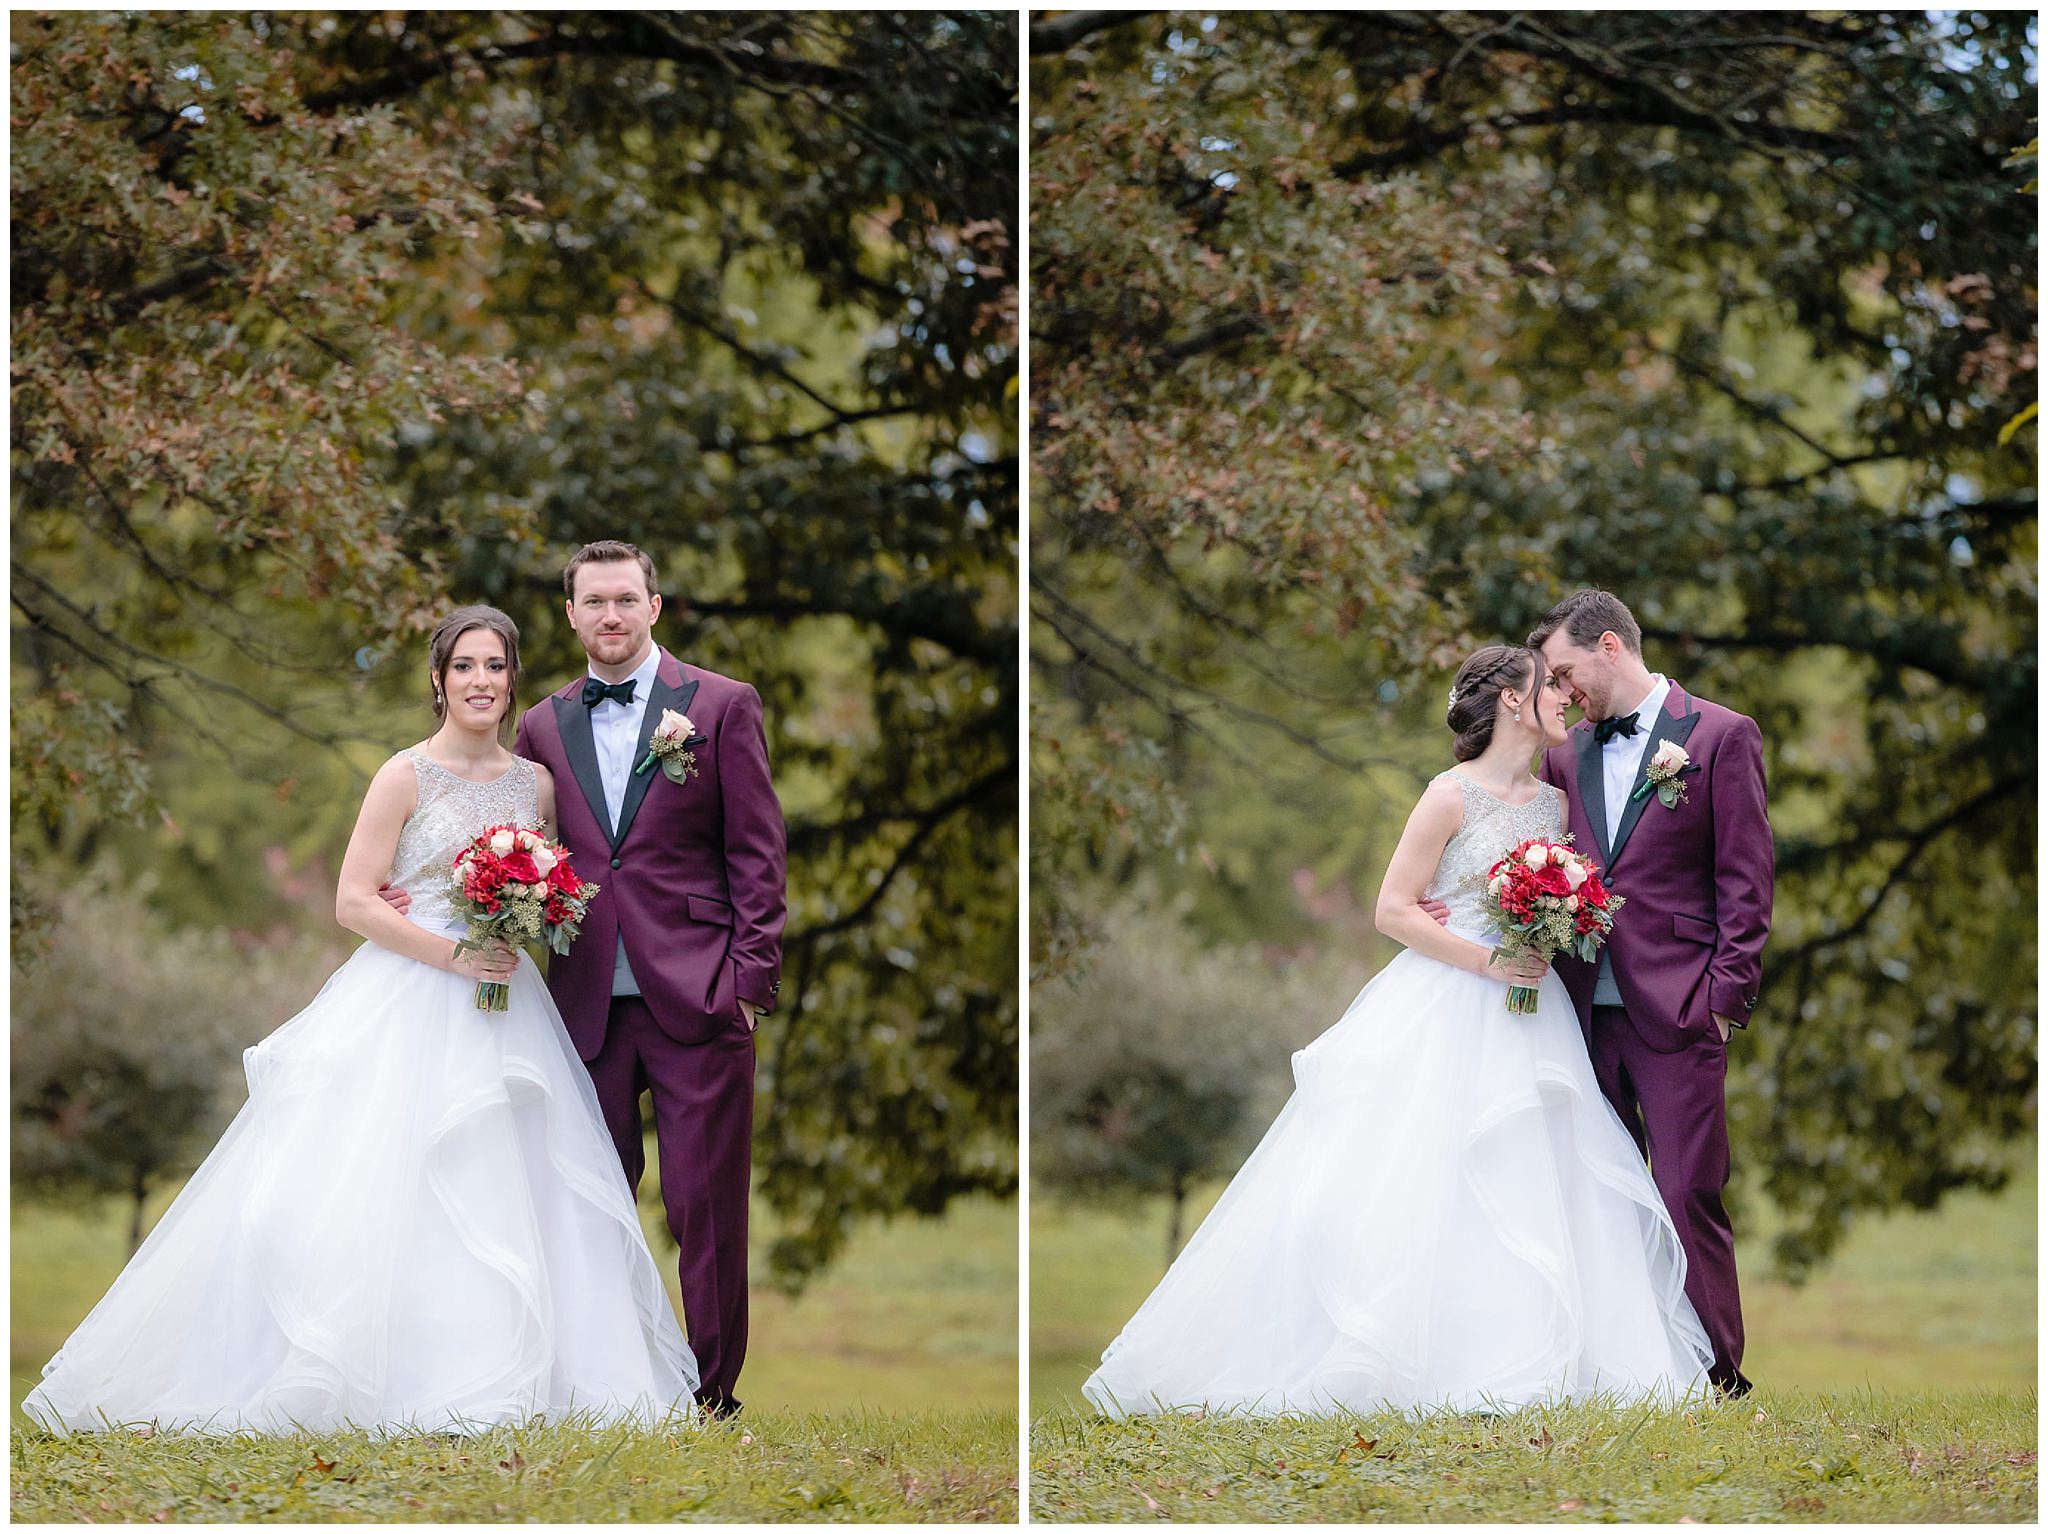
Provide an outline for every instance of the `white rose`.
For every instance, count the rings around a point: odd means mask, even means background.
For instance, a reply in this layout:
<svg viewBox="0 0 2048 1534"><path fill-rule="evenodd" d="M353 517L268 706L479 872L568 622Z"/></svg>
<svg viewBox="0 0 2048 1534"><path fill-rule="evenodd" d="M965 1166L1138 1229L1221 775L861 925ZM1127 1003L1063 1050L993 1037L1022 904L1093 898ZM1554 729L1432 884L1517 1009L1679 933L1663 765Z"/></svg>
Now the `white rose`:
<svg viewBox="0 0 2048 1534"><path fill-rule="evenodd" d="M1552 847L1550 851L1550 860L1553 865L1563 866L1570 854L1563 847Z"/></svg>
<svg viewBox="0 0 2048 1534"><path fill-rule="evenodd" d="M1576 858L1565 865L1564 870L1567 882L1571 890L1576 891L1583 886L1588 876L1583 864Z"/></svg>
<svg viewBox="0 0 2048 1534"><path fill-rule="evenodd" d="M510 854L514 846L514 834L509 828L495 832L490 841L490 850L495 854L502 857Z"/></svg>
<svg viewBox="0 0 2048 1534"><path fill-rule="evenodd" d="M1658 749L1653 759L1653 765L1664 771L1677 771L1689 764L1689 756L1682 745L1674 741L1665 741Z"/></svg>
<svg viewBox="0 0 2048 1534"><path fill-rule="evenodd" d="M1580 907L1580 898L1575 894L1566 897L1563 901L1563 909L1568 912L1574 912Z"/></svg>
<svg viewBox="0 0 2048 1534"><path fill-rule="evenodd" d="M1531 870L1539 870L1546 866L1549 858L1549 850L1545 847L1538 845L1528 849L1524 856L1524 861Z"/></svg>
<svg viewBox="0 0 2048 1534"><path fill-rule="evenodd" d="M537 871L544 877L550 873L557 863L556 855L544 844L533 848L532 855Z"/></svg>
<svg viewBox="0 0 2048 1534"><path fill-rule="evenodd" d="M695 733L693 723L686 715L673 710L665 709L654 731L655 738L680 743Z"/></svg>
<svg viewBox="0 0 2048 1534"><path fill-rule="evenodd" d="M520 850L531 853L539 847L540 840L536 833L530 830L522 829L516 833L516 843Z"/></svg>

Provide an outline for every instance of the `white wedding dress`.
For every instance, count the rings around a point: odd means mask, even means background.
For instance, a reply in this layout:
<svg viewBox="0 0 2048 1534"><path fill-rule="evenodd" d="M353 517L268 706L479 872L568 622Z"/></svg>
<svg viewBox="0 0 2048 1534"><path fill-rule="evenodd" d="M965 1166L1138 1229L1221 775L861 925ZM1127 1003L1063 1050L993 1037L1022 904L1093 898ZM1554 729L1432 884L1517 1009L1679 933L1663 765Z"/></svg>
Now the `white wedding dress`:
<svg viewBox="0 0 2048 1534"><path fill-rule="evenodd" d="M532 959L521 955L506 1012L478 1010L474 981L367 943L336 971L308 1007L244 1054L250 1099L119 1277L50 1363L22 1409L56 1433L151 1423L162 1431L465 1431L540 1417L655 1422L691 1405L698 1375L651 1254L592 1085ZM492 823L538 823L535 774L523 760L490 784L463 780L414 750L419 800L400 837L391 881L411 894L410 919L450 934L462 929L447 900L454 853Z"/></svg>
<svg viewBox="0 0 2048 1534"><path fill-rule="evenodd" d="M1684 1290L1685 1255L1637 1148L1596 1085L1574 1008L1555 974L1544 977L1535 1014L1510 1014L1505 983L1405 950L1363 989L1336 1025L1294 1056L1295 1093L1208 1217L1083 1386L1087 1399L1112 1416L1195 1409L1255 1414L1508 1409L1537 1402L1592 1398L1676 1400L1704 1388L1713 1350ZM1530 805L1509 805L1453 772L1465 798L1463 825L1444 851L1429 894L1448 903L1452 931L1491 943L1482 903L1484 871L1523 838L1564 835L1564 796L1546 784Z"/></svg>

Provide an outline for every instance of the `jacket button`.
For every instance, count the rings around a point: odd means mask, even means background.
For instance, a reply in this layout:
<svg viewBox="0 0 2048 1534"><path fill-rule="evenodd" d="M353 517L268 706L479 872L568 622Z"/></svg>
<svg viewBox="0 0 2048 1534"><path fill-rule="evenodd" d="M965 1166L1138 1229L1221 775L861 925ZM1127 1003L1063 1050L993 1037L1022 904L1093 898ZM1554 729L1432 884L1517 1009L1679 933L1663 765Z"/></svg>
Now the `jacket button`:
<svg viewBox="0 0 2048 1534"><path fill-rule="evenodd" d="M615 857L610 860L610 867L614 869L621 867L621 859Z"/></svg>

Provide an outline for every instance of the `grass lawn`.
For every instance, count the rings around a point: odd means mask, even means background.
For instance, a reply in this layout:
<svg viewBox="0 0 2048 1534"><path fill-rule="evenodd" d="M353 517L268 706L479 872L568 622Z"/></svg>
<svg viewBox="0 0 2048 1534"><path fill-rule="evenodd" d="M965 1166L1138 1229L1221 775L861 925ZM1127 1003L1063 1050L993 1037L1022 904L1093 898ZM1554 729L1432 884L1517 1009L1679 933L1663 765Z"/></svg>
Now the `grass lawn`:
<svg viewBox="0 0 2048 1534"><path fill-rule="evenodd" d="M1146 1419L1115 1424L1062 1411L1034 1423L1031 1515L1042 1521L1678 1522L1683 1521L2016 1522L2037 1518L2035 1395L2028 1390L1907 1395L1853 1391L1831 1396L1761 1390L1743 1402L1686 1413L1591 1408L1534 1409L1502 1418L1443 1417L1416 1424L1395 1417L1277 1421Z"/></svg>
<svg viewBox="0 0 2048 1534"><path fill-rule="evenodd" d="M1010 1520L1016 1516L1016 1206L979 1199L961 1204L943 1220L872 1223L857 1230L846 1256L795 1298L756 1285L742 1395L748 1404L743 1431L653 1435L570 1427L501 1430L482 1440L373 1443L359 1434L257 1441L89 1438L58 1443L26 1425L17 1407L44 1363L111 1281L125 1257L125 1213L112 1203L74 1211L17 1201L11 1218L14 1519L170 1518L183 1520L486 1519L587 1521ZM655 1209L643 1204L652 1244L674 1290L672 1258ZM763 1272L772 1221L756 1211L756 1274Z"/></svg>
<svg viewBox="0 0 2048 1534"><path fill-rule="evenodd" d="M1798 1289L1763 1274L1772 1213L1761 1209L1737 1226L1747 1337L1745 1369L1761 1387L1749 1402L1681 1417L1575 1408L1494 1420L1451 1418L1433 1422L1098 1421L1077 1392L1097 1357L1163 1272L1164 1206L1098 1209L1039 1196L1032 1202L1032 1516L1045 1519L1446 1520L1716 1519L1922 1521L2035 1519L2037 1178L2030 1147L2022 1174L2001 1195L1959 1195L1934 1214L1899 1214L1859 1225L1829 1268Z"/></svg>
<svg viewBox="0 0 2048 1534"><path fill-rule="evenodd" d="M1015 1521L1015 1409L914 1413L849 1410L827 1414L760 1412L749 1405L744 1426L660 1434L617 1429L505 1428L465 1441L425 1436L376 1443L360 1433L259 1439L138 1439L116 1434L62 1440L17 1431L12 1445L12 1521L774 1522L779 1521Z"/></svg>

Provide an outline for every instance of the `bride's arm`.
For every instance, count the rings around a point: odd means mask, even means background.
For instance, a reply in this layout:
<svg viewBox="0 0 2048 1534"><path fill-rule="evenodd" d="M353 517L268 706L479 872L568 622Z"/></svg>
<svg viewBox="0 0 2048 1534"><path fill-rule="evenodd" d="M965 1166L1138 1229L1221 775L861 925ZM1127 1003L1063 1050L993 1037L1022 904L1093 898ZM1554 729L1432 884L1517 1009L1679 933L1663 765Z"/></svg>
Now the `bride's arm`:
<svg viewBox="0 0 2048 1534"><path fill-rule="evenodd" d="M1446 847L1459 828L1463 813L1462 793L1454 782L1441 778L1429 786L1411 814L1384 876L1375 911L1376 930L1415 951L1453 966L1507 983L1523 979L1533 983L1548 966L1524 964L1513 970L1490 964L1491 947L1453 934L1431 917L1421 904Z"/></svg>
<svg viewBox="0 0 2048 1534"><path fill-rule="evenodd" d="M555 786L551 771L543 765L535 761L532 765L535 773L538 810L545 833L551 840L560 841L560 832L556 822Z"/></svg>
<svg viewBox="0 0 2048 1534"><path fill-rule="evenodd" d="M414 767L404 756L394 756L373 778L345 853L338 881L335 912L339 924L386 949L437 967L486 979L505 979L511 968L479 955L466 955L459 964L454 958L455 939L422 928L394 910L377 892L390 872L401 828L416 803L417 781ZM504 973L485 973L503 967Z"/></svg>

